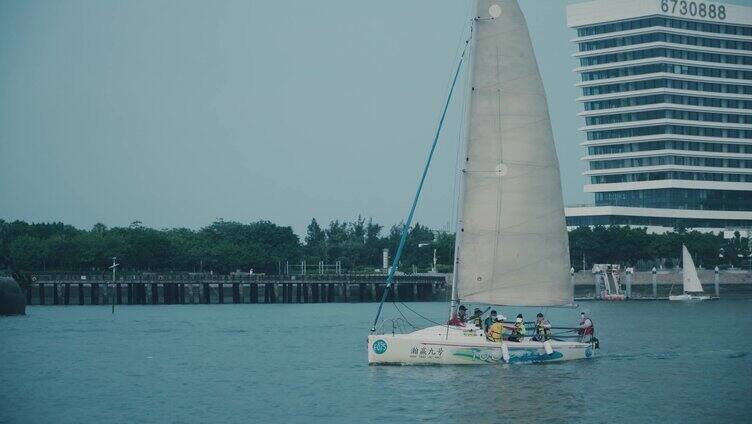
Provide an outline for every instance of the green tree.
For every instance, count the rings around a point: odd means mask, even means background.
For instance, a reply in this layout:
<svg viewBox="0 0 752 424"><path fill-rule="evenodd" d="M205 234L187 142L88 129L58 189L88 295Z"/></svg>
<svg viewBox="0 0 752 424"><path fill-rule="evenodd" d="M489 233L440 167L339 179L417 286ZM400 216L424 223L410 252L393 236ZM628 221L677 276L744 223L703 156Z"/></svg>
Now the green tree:
<svg viewBox="0 0 752 424"><path fill-rule="evenodd" d="M327 254L326 243L326 234L322 228L319 225L315 218L313 218L307 228L304 252L307 260L311 262L323 261L327 261L326 252Z"/></svg>

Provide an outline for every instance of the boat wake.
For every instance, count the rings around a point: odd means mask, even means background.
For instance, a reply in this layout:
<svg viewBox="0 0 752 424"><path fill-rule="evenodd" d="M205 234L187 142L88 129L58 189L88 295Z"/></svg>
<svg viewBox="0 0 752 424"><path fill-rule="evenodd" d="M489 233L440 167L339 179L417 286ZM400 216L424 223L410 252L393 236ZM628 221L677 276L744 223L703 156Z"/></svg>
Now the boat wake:
<svg viewBox="0 0 752 424"><path fill-rule="evenodd" d="M725 349L723 350L715 350L699 351L695 350L689 351L668 351L644 353L628 353L624 354L616 353L602 353L593 358L601 361L610 361L608 360L619 361L639 359L669 360L690 357L721 357L729 359L737 359L746 357L748 352L737 351Z"/></svg>

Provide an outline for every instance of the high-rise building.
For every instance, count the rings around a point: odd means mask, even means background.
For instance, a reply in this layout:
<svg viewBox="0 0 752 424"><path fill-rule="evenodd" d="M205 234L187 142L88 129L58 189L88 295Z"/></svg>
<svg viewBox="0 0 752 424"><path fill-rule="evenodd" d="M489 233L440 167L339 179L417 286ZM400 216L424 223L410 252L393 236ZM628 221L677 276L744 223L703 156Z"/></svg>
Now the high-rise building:
<svg viewBox="0 0 752 424"><path fill-rule="evenodd" d="M595 205L566 208L568 226L595 225L622 225L643 226L657 232L679 227L712 230L752 227L752 7L708 1L672 0L596 0L567 7L568 25L576 30L576 60L582 94L576 101L583 103L585 161L587 165L585 192L594 194Z"/></svg>

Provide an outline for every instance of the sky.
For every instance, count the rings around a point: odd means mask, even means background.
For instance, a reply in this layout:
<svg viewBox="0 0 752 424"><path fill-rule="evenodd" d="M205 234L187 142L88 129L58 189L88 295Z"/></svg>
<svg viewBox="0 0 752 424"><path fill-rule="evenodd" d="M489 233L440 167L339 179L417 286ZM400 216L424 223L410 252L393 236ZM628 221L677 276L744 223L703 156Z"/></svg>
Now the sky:
<svg viewBox="0 0 752 424"><path fill-rule="evenodd" d="M460 41L468 23L470 0L335 0L317 1L87 0L46 1L2 0L0 4L0 219L39 222L61 221L86 229L99 222L120 227L137 220L154 228L201 227L219 219L247 222L267 219L302 233L312 217L325 224L334 219L351 220L359 215L389 226L406 217L436 127ZM565 5L575 1L521 0L547 93L567 205L592 201L583 191L582 135L576 87L573 30L566 27ZM453 218L454 169L461 122L460 101L453 101L415 220L437 229L446 227Z"/></svg>

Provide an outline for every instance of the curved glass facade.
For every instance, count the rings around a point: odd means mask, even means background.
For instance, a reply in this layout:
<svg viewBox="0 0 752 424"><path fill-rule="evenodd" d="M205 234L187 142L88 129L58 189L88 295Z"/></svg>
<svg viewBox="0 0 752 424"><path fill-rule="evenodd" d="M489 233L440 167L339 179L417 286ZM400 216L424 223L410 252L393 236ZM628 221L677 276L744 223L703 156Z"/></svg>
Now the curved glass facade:
<svg viewBox="0 0 752 424"><path fill-rule="evenodd" d="M649 208L663 208L709 210L742 211L752 210L752 191L711 190L670 188L672 189L659 189L607 192L595 194L595 204L599 206L604 205Z"/></svg>
<svg viewBox="0 0 752 424"><path fill-rule="evenodd" d="M741 65L752 65L752 56L704 52L675 49L676 48L651 48L643 50L635 50L584 57L579 60L582 67L607 64L618 62L625 62L660 57L693 61L717 63Z"/></svg>
<svg viewBox="0 0 752 424"><path fill-rule="evenodd" d="M729 228L752 227L752 220L716 219L700 219L682 218L620 215L600 215L598 216L567 216L566 221L568 226L600 226L625 225L641 227L650 226L673 228L681 227L688 228Z"/></svg>
<svg viewBox="0 0 752 424"><path fill-rule="evenodd" d="M601 146L588 146L588 155L594 156L599 155L605 155L662 150L681 150L701 152L729 153L752 154L752 144L732 144L718 143L696 142L677 140L661 140L655 141L634 143L612 144Z"/></svg>
<svg viewBox="0 0 752 424"><path fill-rule="evenodd" d="M685 180L704 181L727 182L737 182L752 183L752 174L741 174L710 172L662 171L664 172L640 172L617 174L591 176L591 184L608 184L638 182L669 180Z"/></svg>
<svg viewBox="0 0 752 424"><path fill-rule="evenodd" d="M731 79L752 80L752 71L747 71L731 69L723 69L675 64L662 63L660 64L654 64L611 69L596 71L583 72L581 75L582 81L596 81L604 79L624 77L656 73L671 73L681 75L688 75L712 78L722 78Z"/></svg>
<svg viewBox="0 0 752 424"><path fill-rule="evenodd" d="M752 50L752 42L713 38L681 35L663 32L653 32L655 33L642 34L630 36L614 38L589 42L583 42L578 45L581 52L620 47L656 42L664 42L687 45L737 50Z"/></svg>
<svg viewBox="0 0 752 424"><path fill-rule="evenodd" d="M752 100L729 99L665 94L653 95L629 97L596 101L589 101L584 103L586 111L594 111L598 110L629 107L640 106L663 103L667 103L679 105L698 106L713 108L744 109L752 109Z"/></svg>
<svg viewBox="0 0 752 424"><path fill-rule="evenodd" d="M662 27L704 32L715 34L723 34L744 36L748 36L752 37L752 26L729 25L716 23L701 22L663 17L651 17L645 18L635 19L612 23L600 24L578 28L577 33L579 37L583 37L604 34L614 32L628 31L652 27Z"/></svg>
<svg viewBox="0 0 752 424"><path fill-rule="evenodd" d="M679 90L696 91L700 92L738 94L752 95L752 85L727 84L704 82L682 80L665 78L654 79L622 83L583 87L583 94L586 96L591 96L635 91L648 90L660 88L669 88ZM703 93L696 93L699 95Z"/></svg>

